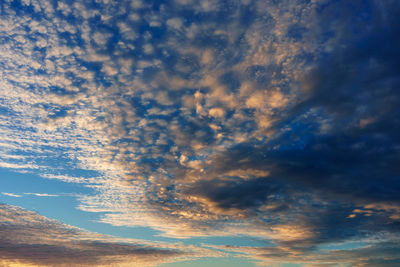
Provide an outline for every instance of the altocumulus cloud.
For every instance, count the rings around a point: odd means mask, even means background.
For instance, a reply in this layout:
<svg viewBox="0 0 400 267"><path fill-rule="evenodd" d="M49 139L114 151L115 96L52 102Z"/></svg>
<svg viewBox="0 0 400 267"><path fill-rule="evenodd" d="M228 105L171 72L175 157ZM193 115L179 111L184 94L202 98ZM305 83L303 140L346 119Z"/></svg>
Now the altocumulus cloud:
<svg viewBox="0 0 400 267"><path fill-rule="evenodd" d="M273 258L275 262L310 262L317 258L323 264L331 264L334 257L350 265L373 251L388 256L368 259L365 264L397 264L399 247L394 244L399 236L400 205L399 158L400 140L399 87L400 5L395 1L240 1L168 1L157 3L134 1L59 2L33 1L4 1L1 5L1 89L0 107L2 167L38 173L45 177L80 183L98 190L98 195L82 196L79 209L106 212L101 221L116 225L149 226L167 236L180 237L239 234L260 237L274 242L275 248L241 248L242 254L257 258ZM331 251L323 256L322 245L332 243L344 243L361 239L371 245L348 251ZM70 177L66 170L69 166L97 173L88 177Z"/></svg>

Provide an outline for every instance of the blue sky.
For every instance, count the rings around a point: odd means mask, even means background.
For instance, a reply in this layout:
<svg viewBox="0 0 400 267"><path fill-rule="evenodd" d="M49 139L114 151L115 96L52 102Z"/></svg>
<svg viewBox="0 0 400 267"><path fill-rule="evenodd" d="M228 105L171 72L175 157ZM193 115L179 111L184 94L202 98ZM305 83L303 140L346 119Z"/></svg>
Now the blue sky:
<svg viewBox="0 0 400 267"><path fill-rule="evenodd" d="M6 0L0 2L0 265L19 266L184 266L400 266L400 129L400 53L400 5L397 1L359 0L352 1L310 0L261 1L255 0L172 0L168 1L112 0Z"/></svg>

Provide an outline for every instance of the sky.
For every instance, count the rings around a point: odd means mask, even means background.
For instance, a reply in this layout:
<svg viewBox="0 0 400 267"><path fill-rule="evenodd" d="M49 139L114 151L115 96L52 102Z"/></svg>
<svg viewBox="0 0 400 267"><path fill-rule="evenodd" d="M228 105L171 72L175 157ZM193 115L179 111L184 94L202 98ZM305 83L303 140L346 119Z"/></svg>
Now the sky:
<svg viewBox="0 0 400 267"><path fill-rule="evenodd" d="M400 266L400 2L396 0L201 0L59 0L1 0L0 5L0 266L128 266L183 267L190 266L231 267L279 266L283 267L378 266Z"/></svg>

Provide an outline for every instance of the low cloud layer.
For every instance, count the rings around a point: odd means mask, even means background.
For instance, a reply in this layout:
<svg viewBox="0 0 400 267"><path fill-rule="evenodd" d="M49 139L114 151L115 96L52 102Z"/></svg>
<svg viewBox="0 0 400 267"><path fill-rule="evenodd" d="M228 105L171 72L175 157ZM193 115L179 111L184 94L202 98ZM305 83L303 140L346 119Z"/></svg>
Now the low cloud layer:
<svg viewBox="0 0 400 267"><path fill-rule="evenodd" d="M162 262L168 261L174 258L184 256L184 252L177 249L172 249L164 248L160 245L157 247L144 244L136 244L129 240L122 242L103 235L87 232L77 228L66 225L39 215L37 213L29 211L13 206L4 204L0 204L0 264L6 266L14 264L18 264L26 266L72 266L76 265L83 266L108 266L117 264L123 266L132 266L132 264L140 266L153 265Z"/></svg>

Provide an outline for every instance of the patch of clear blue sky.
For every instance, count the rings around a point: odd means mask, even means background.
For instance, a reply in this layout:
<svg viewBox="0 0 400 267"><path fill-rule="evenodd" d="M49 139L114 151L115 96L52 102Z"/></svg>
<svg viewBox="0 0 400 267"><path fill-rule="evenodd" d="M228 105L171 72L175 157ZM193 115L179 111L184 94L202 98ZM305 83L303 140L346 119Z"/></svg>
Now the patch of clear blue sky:
<svg viewBox="0 0 400 267"><path fill-rule="evenodd" d="M0 194L0 202L18 206L38 213L48 218L57 220L63 223L95 232L123 237L144 239L155 240L154 236L159 232L147 227L137 227L133 228L123 227L115 227L111 225L98 222L102 213L97 213L87 212L77 209L79 202L77 198L80 195L88 195L92 193L92 189L76 184L63 182L55 179L45 179L33 174L13 172L6 169L0 169L0 193L4 192L19 195L22 197L14 197ZM57 197L40 197L32 195L26 195L23 193L44 193L54 195L60 195Z"/></svg>

